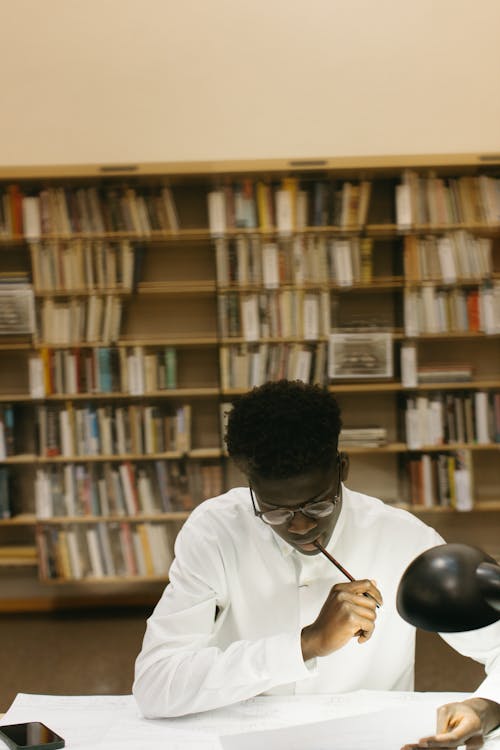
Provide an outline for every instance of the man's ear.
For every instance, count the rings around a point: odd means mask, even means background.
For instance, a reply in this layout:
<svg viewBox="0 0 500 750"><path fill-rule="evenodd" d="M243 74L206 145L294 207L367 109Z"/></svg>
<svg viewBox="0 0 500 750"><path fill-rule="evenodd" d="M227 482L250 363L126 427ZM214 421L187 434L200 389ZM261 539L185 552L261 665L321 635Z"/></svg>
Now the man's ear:
<svg viewBox="0 0 500 750"><path fill-rule="evenodd" d="M340 473L341 481L346 481L348 476L349 470L349 456L344 452L339 452L340 468Z"/></svg>

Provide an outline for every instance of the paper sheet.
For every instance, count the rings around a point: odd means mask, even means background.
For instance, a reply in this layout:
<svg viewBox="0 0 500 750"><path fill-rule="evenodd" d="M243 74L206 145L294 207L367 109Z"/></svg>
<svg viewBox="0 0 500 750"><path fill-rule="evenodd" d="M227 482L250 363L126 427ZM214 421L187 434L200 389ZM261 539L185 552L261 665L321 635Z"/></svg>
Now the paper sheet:
<svg viewBox="0 0 500 750"><path fill-rule="evenodd" d="M172 729L188 731L203 731L216 732L220 735L248 731L278 728L326 720L336 717L350 716L400 705L429 704L433 707L454 700L459 700L468 697L469 693L413 693L370 691L361 690L346 694L320 695L260 696L219 709L163 721ZM133 723L134 719L129 717L128 722Z"/></svg>
<svg viewBox="0 0 500 750"><path fill-rule="evenodd" d="M393 708L362 715L285 728L226 736L221 738L222 750L255 750L255 748L273 748L273 750L399 750L405 744L433 733L435 726L435 710L429 705L421 706L416 711L416 706L408 704L404 707Z"/></svg>
<svg viewBox="0 0 500 750"><path fill-rule="evenodd" d="M101 739L111 727L132 716L139 716L135 701L132 695L122 696L59 696L22 694L17 695L10 708L0 721L0 725L20 723L30 721L41 721L62 736L66 742L66 747L84 749L98 747ZM0 750L4 750L5 744L0 740Z"/></svg>
<svg viewBox="0 0 500 750"><path fill-rule="evenodd" d="M82 750L150 750L155 745L173 750L240 750L247 748L269 747L262 734L280 731L272 736L273 750L285 746L276 743L286 742L286 750L296 747L305 750L309 747L319 750L324 746L327 750L377 748L372 739L380 729L395 723L401 730L404 723L403 741L397 747L434 731L436 706L467 697L465 693L406 693L363 690L341 695L261 696L217 710L174 719L147 720L141 717L132 696L52 696L19 694L0 723L5 724L36 720L42 721L65 738L67 747ZM500 750L500 730L485 745L483 750ZM316 744L291 744L303 735ZM332 744L332 732L342 743ZM414 728L407 723L412 715L416 723ZM385 743L382 750L391 750ZM369 744L359 744L368 738ZM358 721L351 718L362 715ZM329 744L320 745L320 740Z"/></svg>

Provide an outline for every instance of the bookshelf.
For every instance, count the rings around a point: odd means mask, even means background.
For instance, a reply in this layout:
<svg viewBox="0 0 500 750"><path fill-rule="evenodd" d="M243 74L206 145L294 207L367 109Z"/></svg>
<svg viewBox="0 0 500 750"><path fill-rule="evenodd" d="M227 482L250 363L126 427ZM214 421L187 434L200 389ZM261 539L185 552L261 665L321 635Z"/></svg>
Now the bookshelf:
<svg viewBox="0 0 500 750"><path fill-rule="evenodd" d="M500 159L468 154L378 158L135 165L125 170L101 165L0 169L0 413L0 577L21 579L33 598L53 597L53 583L68 596L79 596L82 585L98 599L115 590L156 591L167 579L174 537L193 506L242 479L222 450L222 414L229 400L268 378L290 377L328 384L340 400L346 428L343 445L351 460L351 486L422 515L449 537L448 526L461 542L472 529L480 545L486 519L499 511L500 387ZM26 298L25 307L6 306L13 293Z"/></svg>

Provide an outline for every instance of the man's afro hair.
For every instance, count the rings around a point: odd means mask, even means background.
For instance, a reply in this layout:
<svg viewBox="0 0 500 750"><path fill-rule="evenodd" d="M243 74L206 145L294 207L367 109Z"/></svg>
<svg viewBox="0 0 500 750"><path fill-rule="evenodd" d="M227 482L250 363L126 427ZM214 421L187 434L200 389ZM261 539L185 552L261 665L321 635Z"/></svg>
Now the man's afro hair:
<svg viewBox="0 0 500 750"><path fill-rule="evenodd" d="M342 424L339 406L334 396L323 386L306 384L301 381L280 380L257 387L234 401L234 406L229 414L225 439L229 454L245 474L255 474L264 478L285 478L298 475L319 468L328 468L334 464L338 445L338 438Z"/></svg>

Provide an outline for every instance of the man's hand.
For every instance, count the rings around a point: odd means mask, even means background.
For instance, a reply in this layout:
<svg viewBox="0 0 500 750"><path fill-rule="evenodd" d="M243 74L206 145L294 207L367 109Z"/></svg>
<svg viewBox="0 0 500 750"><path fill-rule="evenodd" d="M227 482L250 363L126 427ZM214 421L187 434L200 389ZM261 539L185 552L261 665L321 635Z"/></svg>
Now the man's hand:
<svg viewBox="0 0 500 750"><path fill-rule="evenodd" d="M301 642L303 657L305 661L316 656L325 656L341 648L353 637L357 637L359 643L364 643L370 638L374 630L376 615L376 604L382 605L382 597L374 582L369 580L357 580L352 582L337 584L333 586L316 620L302 630Z"/></svg>
<svg viewBox="0 0 500 750"><path fill-rule="evenodd" d="M418 750L422 748L437 748L441 750L450 750L464 744L467 750L476 750L484 745L484 735L500 724L500 703L480 698L471 698L460 702L456 702L444 705L439 708L437 714L437 731L435 735L420 739L417 743L405 745L401 750Z"/></svg>

